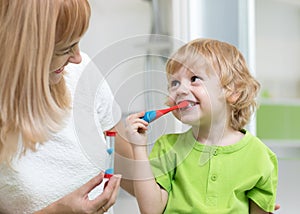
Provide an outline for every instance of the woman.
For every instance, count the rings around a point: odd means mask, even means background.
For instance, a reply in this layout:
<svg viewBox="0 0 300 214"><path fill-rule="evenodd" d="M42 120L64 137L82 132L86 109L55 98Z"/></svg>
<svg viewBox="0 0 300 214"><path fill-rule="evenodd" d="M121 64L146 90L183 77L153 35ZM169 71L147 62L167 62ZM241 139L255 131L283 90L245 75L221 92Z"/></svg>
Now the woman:
<svg viewBox="0 0 300 214"><path fill-rule="evenodd" d="M72 95L81 72L89 62L88 56L80 54L78 43L88 27L90 16L90 8L87 0L30 0L22 1L0 0L0 42L2 49L0 56L0 194L0 213L104 213L114 204L120 184L120 176L113 176L104 191L95 195L93 199L89 199L89 192L103 182L103 173L99 173L99 166L95 166L84 153L76 139L72 117ZM102 108L103 112L98 115L99 124L103 122L101 117L111 115L113 98L109 98ZM118 124L110 116L101 127L111 129ZM104 83L101 89L109 93L109 87Z"/></svg>

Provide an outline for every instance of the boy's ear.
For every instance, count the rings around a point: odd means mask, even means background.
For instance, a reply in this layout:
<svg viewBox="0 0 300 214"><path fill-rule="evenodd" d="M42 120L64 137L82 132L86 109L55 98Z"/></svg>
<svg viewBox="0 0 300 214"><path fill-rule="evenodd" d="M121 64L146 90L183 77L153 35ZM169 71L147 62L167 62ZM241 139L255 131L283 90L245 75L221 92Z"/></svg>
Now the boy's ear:
<svg viewBox="0 0 300 214"><path fill-rule="evenodd" d="M239 98L241 94L239 93L233 93L232 95L227 98L229 99L227 99L230 104L232 104L236 103L236 102Z"/></svg>

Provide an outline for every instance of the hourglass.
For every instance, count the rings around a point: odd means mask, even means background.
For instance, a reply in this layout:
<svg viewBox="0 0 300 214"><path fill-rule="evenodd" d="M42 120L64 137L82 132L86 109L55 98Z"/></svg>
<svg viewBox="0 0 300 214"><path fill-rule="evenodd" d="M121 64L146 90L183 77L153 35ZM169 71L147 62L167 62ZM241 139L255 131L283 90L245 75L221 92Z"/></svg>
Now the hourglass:
<svg viewBox="0 0 300 214"><path fill-rule="evenodd" d="M107 149L106 149L108 156L106 163L106 168L104 178L109 179L113 176L114 172L114 158L115 142L116 132L112 131L106 131L105 134L106 143ZM104 188L107 184L107 180L106 182Z"/></svg>

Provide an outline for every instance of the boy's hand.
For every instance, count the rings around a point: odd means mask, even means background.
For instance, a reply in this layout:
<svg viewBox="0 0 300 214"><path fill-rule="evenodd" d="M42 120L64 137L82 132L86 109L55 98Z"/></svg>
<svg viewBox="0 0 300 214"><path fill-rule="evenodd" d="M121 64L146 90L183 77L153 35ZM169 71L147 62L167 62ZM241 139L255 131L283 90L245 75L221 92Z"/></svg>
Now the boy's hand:
<svg viewBox="0 0 300 214"><path fill-rule="evenodd" d="M135 146L142 145L146 145L147 140L146 135L147 128L149 123L142 119L140 118L143 117L145 113L144 112L140 112L135 114L129 115L126 119L126 128L125 126L127 136L129 141L130 142Z"/></svg>
<svg viewBox="0 0 300 214"><path fill-rule="evenodd" d="M280 209L280 204L276 204L274 209L275 211ZM270 214L272 214L271 211Z"/></svg>

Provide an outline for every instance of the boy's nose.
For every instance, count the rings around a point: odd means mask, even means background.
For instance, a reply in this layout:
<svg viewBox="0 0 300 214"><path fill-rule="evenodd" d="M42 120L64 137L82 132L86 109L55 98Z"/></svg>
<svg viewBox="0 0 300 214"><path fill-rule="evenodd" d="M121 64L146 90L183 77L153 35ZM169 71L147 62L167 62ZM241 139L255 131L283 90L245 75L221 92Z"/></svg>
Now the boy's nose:
<svg viewBox="0 0 300 214"><path fill-rule="evenodd" d="M178 87L177 92L177 94L185 94L189 93L189 86L186 84L182 84Z"/></svg>

